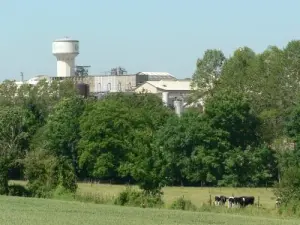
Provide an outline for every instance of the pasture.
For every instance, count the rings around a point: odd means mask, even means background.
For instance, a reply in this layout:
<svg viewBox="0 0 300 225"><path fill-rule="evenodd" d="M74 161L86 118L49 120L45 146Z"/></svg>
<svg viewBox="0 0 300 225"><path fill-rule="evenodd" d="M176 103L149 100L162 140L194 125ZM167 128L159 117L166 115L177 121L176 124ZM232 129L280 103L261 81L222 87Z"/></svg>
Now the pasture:
<svg viewBox="0 0 300 225"><path fill-rule="evenodd" d="M138 225L142 224L147 225L157 225L155 224L168 225L178 224L187 225L193 224L212 225L222 224L225 225L262 225L266 224L271 225L298 225L300 220L270 218L255 216L238 215L222 213L198 212L194 212L160 209L148 209L125 207L76 202L72 201L65 201L46 199L12 197L0 196L0 225L41 225L90 225L94 224L113 225L117 224L124 225Z"/></svg>
<svg viewBox="0 0 300 225"><path fill-rule="evenodd" d="M275 209L275 197L273 193L271 188L229 188L225 187L219 188L197 187L164 187L163 190L164 194L163 198L165 202L167 208L174 201L178 198L183 196L187 199L191 200L197 207L201 207L204 204L209 204L210 196L211 194L212 202L213 204L214 200L214 196L219 195L232 196L251 195L255 197L255 203L257 203L259 196L260 207L268 209ZM103 198L104 199L112 199L116 197L121 191L125 190L126 186L124 185L116 185L93 183L78 183L77 195L89 195ZM23 181L11 181L10 183L20 184L24 185L27 184ZM137 188L136 186L132 186L133 188Z"/></svg>
<svg viewBox="0 0 300 225"><path fill-rule="evenodd" d="M256 204L259 196L260 205L264 208L273 209L275 206L275 196L274 196L271 188L216 188L184 187L166 187L163 189L164 195L164 200L167 206L171 204L175 200L183 195L187 199L191 200L193 204L195 204L198 208L204 204L208 204L210 199L210 194L213 202L214 200L214 196L217 195L233 196L246 195L252 195L256 198L255 200ZM88 193L92 193L100 195L107 198L114 197L123 190L126 188L122 185L97 184L83 183L79 183L78 188L78 193L81 194Z"/></svg>

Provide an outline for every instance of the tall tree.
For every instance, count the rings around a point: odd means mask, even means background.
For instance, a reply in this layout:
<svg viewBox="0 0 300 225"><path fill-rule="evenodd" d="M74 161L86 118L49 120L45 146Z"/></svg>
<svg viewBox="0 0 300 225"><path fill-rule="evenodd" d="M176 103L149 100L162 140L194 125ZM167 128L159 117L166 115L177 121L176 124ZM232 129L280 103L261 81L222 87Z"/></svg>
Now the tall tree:
<svg viewBox="0 0 300 225"><path fill-rule="evenodd" d="M256 55L254 51L247 47L237 49L234 53L233 56L228 59L224 64L218 84L222 88L230 89L250 93L253 86L252 78L253 80L252 66L256 59Z"/></svg>
<svg viewBox="0 0 300 225"><path fill-rule="evenodd" d="M9 169L15 166L18 160L25 156L24 142L27 142L30 136L28 130L30 122L31 122L32 116L29 112L17 106L4 106L0 108L0 171L0 194L8 194L8 179Z"/></svg>
<svg viewBox="0 0 300 225"><path fill-rule="evenodd" d="M220 77L224 63L225 63L226 59L222 51L214 49L210 49L205 51L203 58L198 58L196 66L196 70L193 75L192 80L192 87L194 90L193 96L193 100L198 100L199 98L203 98L204 96L209 95L212 90L217 79Z"/></svg>
<svg viewBox="0 0 300 225"><path fill-rule="evenodd" d="M40 138L40 144L46 144L43 147L57 157L64 157L70 161L71 161L74 168L74 170L78 172L78 167L77 144L80 139L80 133L79 120L85 108L85 104L84 99L79 96L75 96L71 97L62 99L58 104L54 106L52 113L48 116L45 127L40 131L44 132L43 136L44 140L43 142Z"/></svg>
<svg viewBox="0 0 300 225"><path fill-rule="evenodd" d="M258 146L261 140L260 139L258 129L259 129L260 121L259 120L251 108L249 100L241 93L236 91L223 89L223 90L218 92L212 97L207 100L205 114L210 122L212 128L222 130L228 134L227 140L234 149L240 147L244 150L249 146Z"/></svg>

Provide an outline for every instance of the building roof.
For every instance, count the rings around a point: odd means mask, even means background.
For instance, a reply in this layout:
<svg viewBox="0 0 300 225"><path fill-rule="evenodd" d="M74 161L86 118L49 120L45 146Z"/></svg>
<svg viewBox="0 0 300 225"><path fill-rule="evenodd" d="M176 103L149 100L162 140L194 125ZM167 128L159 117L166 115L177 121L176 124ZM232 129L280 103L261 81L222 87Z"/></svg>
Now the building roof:
<svg viewBox="0 0 300 225"><path fill-rule="evenodd" d="M145 82L159 89L165 90L168 91L177 91L175 90L182 91L190 91L191 89L191 81L187 80L175 80L177 81L169 80L161 80L159 81L149 81Z"/></svg>
<svg viewBox="0 0 300 225"><path fill-rule="evenodd" d="M142 75L157 76L172 76L173 77L170 73L166 72L139 72L138 75Z"/></svg>
<svg viewBox="0 0 300 225"><path fill-rule="evenodd" d="M136 74L139 75L144 75L148 76L148 80L151 81L168 80L176 80L176 79L172 74L165 72L140 72Z"/></svg>

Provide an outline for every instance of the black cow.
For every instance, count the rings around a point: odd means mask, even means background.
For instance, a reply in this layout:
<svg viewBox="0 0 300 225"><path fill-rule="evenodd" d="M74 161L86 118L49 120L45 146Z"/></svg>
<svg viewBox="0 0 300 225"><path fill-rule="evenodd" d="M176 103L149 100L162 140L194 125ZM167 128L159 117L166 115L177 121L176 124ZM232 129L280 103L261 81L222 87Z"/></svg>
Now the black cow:
<svg viewBox="0 0 300 225"><path fill-rule="evenodd" d="M245 207L249 205L253 205L255 200L255 197L253 196L241 196L243 197L239 197L241 198L241 202L240 203L241 207Z"/></svg>
<svg viewBox="0 0 300 225"><path fill-rule="evenodd" d="M224 196L220 195L222 196L215 196L215 205L224 205L226 202L227 198L228 197Z"/></svg>
<svg viewBox="0 0 300 225"><path fill-rule="evenodd" d="M238 207L246 207L248 205L253 205L254 203L255 198L252 196L242 196L240 197L229 197L228 200L228 207L231 208L235 206Z"/></svg>
<svg viewBox="0 0 300 225"><path fill-rule="evenodd" d="M230 208L234 207L237 203L237 197L228 197L228 208Z"/></svg>

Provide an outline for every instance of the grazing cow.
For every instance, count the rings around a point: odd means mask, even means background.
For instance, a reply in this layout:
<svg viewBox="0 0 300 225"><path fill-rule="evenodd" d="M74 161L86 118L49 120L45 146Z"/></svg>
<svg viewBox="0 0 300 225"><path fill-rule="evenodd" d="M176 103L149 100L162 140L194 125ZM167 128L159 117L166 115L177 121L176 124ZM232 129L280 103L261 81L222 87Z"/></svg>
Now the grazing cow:
<svg viewBox="0 0 300 225"><path fill-rule="evenodd" d="M281 203L281 198L279 196L276 200L275 206L277 207L275 208L279 208L279 207Z"/></svg>
<svg viewBox="0 0 300 225"><path fill-rule="evenodd" d="M227 198L228 197L224 196L220 195L222 196L215 196L215 205L224 205L226 202Z"/></svg>
<svg viewBox="0 0 300 225"><path fill-rule="evenodd" d="M253 196L243 196L239 198L241 198L240 206L241 205L243 207L245 207L249 205L253 205L255 200L255 197Z"/></svg>
<svg viewBox="0 0 300 225"><path fill-rule="evenodd" d="M246 207L248 205L253 205L254 203L255 198L252 196L243 196L241 197L229 197L228 200L228 208L237 207Z"/></svg>
<svg viewBox="0 0 300 225"><path fill-rule="evenodd" d="M235 197L228 197L228 208L232 208L234 206L235 202Z"/></svg>

